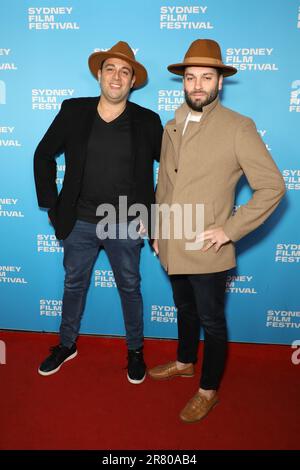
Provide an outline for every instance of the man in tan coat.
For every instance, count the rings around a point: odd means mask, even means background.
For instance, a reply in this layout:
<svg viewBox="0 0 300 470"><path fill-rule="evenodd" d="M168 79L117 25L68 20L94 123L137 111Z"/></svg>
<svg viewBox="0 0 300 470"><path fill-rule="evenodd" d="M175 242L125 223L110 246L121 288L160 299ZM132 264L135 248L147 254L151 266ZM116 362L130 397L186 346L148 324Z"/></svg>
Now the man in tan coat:
<svg viewBox="0 0 300 470"><path fill-rule="evenodd" d="M165 379L177 376L190 377L194 375L194 364L197 360L200 325L204 330L205 338L202 371L199 390L183 409L179 417L186 422L193 422L201 419L218 403L217 392L225 366L227 343L227 332L224 311L224 303L227 272L236 265L234 243L261 225L275 209L286 191L282 176L260 137L252 120L220 105L218 96L223 84L223 78L235 74L237 69L223 64L219 45L215 41L199 39L193 42L189 48L182 63L170 65L167 70L183 77L185 103L175 112L175 119L167 123L164 133L157 191L157 204L182 207L187 204L192 208L191 217L195 217L197 205L202 205L204 218L203 229L199 234L196 230L194 240L201 248L190 250L185 231L181 237L175 236L175 230L172 226L170 216L160 211L158 228L159 235L153 246L170 277L175 304L178 310L178 342L177 360L151 369L148 374L154 379ZM244 173L253 192L251 199L233 214L236 185ZM162 234L162 223L169 223L170 230L168 238Z"/></svg>

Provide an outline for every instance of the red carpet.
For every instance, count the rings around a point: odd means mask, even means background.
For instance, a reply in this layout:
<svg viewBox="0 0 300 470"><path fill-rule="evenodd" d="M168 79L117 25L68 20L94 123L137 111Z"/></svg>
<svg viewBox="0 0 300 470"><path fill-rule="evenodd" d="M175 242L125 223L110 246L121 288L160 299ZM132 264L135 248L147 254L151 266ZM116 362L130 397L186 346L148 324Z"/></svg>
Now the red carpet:
<svg viewBox="0 0 300 470"><path fill-rule="evenodd" d="M28 333L0 332L0 340L6 341L7 365L0 365L1 386L0 391L0 421L1 425L0 449L154 449L300 449L300 365L296 366L291 363L292 348L285 346L274 346L239 344L231 344L228 365L219 395L220 403L203 421L195 424L185 424L180 422L178 415L185 403L197 391L200 363L197 368L197 378L155 382L148 378L142 385L130 385L126 378L126 350L124 340L86 336L79 339L77 358L65 364L58 373L48 377L41 377L37 372L38 365L48 352L48 347L58 342L55 335ZM146 340L145 355L149 367L171 360L175 357L176 341Z"/></svg>

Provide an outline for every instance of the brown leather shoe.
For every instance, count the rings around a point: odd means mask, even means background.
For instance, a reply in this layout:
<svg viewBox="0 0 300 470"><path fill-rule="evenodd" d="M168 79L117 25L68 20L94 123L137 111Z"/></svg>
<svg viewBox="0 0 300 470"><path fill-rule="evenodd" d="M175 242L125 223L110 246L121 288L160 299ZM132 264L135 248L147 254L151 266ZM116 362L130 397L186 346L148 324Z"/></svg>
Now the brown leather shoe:
<svg viewBox="0 0 300 470"><path fill-rule="evenodd" d="M194 375L194 368L193 364L189 365L183 369L178 369L176 363L176 361L172 362L170 362L166 364L157 366L149 370L148 369L148 374L152 379L161 380L168 379L172 378L176 376L183 377L193 377Z"/></svg>
<svg viewBox="0 0 300 470"><path fill-rule="evenodd" d="M189 401L182 411L181 410L180 416L181 420L187 423L190 423L198 421L205 417L214 407L218 402L218 398L216 393L209 401L202 395L198 392L192 399L189 400Z"/></svg>

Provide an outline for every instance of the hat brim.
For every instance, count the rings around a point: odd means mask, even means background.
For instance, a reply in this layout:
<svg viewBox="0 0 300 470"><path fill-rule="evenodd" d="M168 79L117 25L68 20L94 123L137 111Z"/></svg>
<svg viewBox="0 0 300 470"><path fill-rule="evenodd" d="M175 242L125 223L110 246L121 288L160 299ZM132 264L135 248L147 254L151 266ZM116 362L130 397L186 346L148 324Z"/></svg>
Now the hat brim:
<svg viewBox="0 0 300 470"><path fill-rule="evenodd" d="M186 63L172 64L167 67L170 72L179 75L183 76L184 75L184 71L186 67L205 67L216 68L221 69L222 73L223 76L226 77L231 76L237 73L237 69L233 67L224 65L225 64L216 64L201 62L194 62L190 63Z"/></svg>
<svg viewBox="0 0 300 470"><path fill-rule="evenodd" d="M96 79L98 78L98 72L100 68L103 61L109 58L117 58L121 59L125 61L131 65L134 71L135 78L135 82L132 88L138 88L145 84L147 80L147 72L144 66L138 62L129 58L125 55L121 53L114 53L103 51L92 53L88 60L88 64L91 72Z"/></svg>

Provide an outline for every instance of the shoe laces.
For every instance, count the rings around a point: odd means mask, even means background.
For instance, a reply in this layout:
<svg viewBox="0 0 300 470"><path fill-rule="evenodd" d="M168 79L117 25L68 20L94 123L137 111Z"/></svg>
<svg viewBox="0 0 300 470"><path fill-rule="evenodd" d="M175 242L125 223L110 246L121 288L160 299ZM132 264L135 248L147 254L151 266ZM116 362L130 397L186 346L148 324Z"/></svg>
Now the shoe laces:
<svg viewBox="0 0 300 470"><path fill-rule="evenodd" d="M131 362L137 362L135 363L143 362L143 351L141 350L128 350L127 360ZM128 369L128 365L124 368L127 369Z"/></svg>

